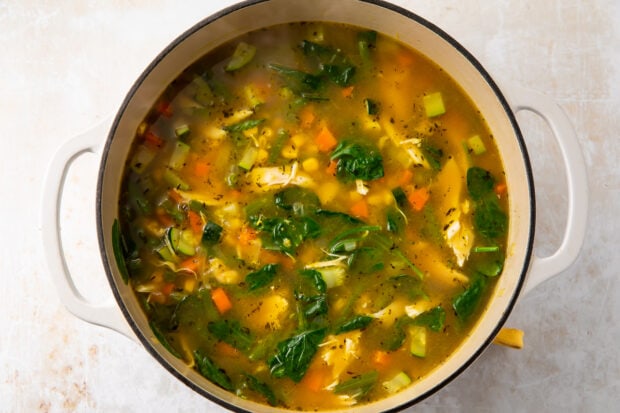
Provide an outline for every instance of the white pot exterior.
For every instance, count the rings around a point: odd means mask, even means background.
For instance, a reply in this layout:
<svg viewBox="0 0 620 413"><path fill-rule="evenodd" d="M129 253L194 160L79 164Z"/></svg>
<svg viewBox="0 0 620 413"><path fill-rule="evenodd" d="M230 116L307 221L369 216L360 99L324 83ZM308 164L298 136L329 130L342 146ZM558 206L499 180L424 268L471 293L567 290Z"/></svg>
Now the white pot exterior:
<svg viewBox="0 0 620 413"><path fill-rule="evenodd" d="M184 34L159 55L138 80L128 95L113 123L103 154L97 192L97 220L100 246L109 280L120 307L141 342L168 370L198 392L233 410L274 412L278 409L241 399L214 385L166 351L153 336L144 313L129 286L123 283L114 259L111 235L112 224L118 216L118 206L123 168L137 127L163 90L190 64L215 47L248 31L283 23L299 21L325 21L345 23L371 29L398 39L424 54L439 65L457 81L478 107L486 120L502 156L508 187L510 188L508 250L504 269L484 315L472 330L472 334L448 360L427 376L407 389L387 399L355 408L357 412L372 412L403 408L430 395L466 368L488 345L504 323L522 287L532 254L535 209L533 181L526 150L513 113L496 85L476 60L457 43L438 28L409 12L383 2L355 0L316 0L310 1L266 0L239 4L205 20Z"/></svg>

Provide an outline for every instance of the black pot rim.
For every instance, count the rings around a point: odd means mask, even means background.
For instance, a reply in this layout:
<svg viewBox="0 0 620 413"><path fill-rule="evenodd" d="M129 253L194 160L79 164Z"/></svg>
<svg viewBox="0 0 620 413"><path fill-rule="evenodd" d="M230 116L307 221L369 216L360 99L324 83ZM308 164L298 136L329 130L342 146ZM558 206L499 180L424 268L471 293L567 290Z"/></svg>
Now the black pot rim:
<svg viewBox="0 0 620 413"><path fill-rule="evenodd" d="M249 0L229 6L202 20L172 41L162 52L158 54L137 79L128 92L119 109L112 124L102 152L102 157L99 170L96 194L96 218L98 241L102 262L113 294L124 316L131 328L147 351L170 373L193 390L215 403L235 412L248 412L243 409L213 395L173 368L154 348L144 333L133 320L117 289L114 276L108 263L114 259L106 254L102 213L102 198L104 173L113 137L120 121L131 100L146 78L167 55L190 36L222 17L235 12L271 0ZM434 32L453 47L471 63L491 88L509 119L518 143L525 168L528 186L531 217L529 225L529 234L524 261L515 291L502 317L489 337L461 366L426 392L400 405L389 408L383 412L396 412L416 404L429 397L444 387L469 367L483 352L490 344L509 316L523 288L533 249L536 215L536 208L533 173L526 145L514 114L500 89L490 75L473 55L451 36L434 24L411 11L383 0L356 0L390 10L402 15Z"/></svg>

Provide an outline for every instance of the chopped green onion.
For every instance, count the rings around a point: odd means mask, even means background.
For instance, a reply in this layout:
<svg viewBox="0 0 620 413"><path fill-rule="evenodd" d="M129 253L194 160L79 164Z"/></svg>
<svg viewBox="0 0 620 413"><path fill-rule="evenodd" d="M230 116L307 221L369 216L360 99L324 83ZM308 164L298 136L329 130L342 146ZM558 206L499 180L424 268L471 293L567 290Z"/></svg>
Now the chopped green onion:
<svg viewBox="0 0 620 413"><path fill-rule="evenodd" d="M500 247L498 246L478 246L473 248L473 252L478 253L495 252L499 251Z"/></svg>
<svg viewBox="0 0 620 413"><path fill-rule="evenodd" d="M431 94L424 96L423 101L424 106L427 117L433 117L441 115L445 113L445 109L443 100L441 92L436 92Z"/></svg>

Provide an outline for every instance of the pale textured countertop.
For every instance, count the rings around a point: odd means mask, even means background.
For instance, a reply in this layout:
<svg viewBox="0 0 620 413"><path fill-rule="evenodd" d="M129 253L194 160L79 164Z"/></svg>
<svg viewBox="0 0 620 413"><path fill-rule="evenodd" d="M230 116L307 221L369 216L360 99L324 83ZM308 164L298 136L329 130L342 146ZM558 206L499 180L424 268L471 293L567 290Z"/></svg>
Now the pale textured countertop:
<svg viewBox="0 0 620 413"><path fill-rule="evenodd" d="M2 202L0 208L3 232L0 251L0 412L72 411L91 412L140 411L169 412L222 410L172 377L143 348L115 332L87 324L69 314L59 301L45 265L39 225L43 179L51 157L62 143L113 113L138 74L165 45L184 30L232 1L120 0L101 1L0 0L0 141ZM578 261L563 273L520 299L507 324L525 330L526 347L520 351L491 346L463 375L410 411L435 412L471 411L506 412L604 412L616 410L620 404L620 259L619 249L620 154L620 3L616 0L400 1L394 1L434 22L458 40L499 80L516 83L553 96L573 121L589 169L590 209L587 239ZM85 296L98 301L109 296L94 233L94 191L99 158L93 155L79 158L70 174L62 220L70 267L79 274ZM541 120L532 115L519 115L536 172L539 220L536 241L539 254L551 252L558 245L565 218L565 188L557 150Z"/></svg>

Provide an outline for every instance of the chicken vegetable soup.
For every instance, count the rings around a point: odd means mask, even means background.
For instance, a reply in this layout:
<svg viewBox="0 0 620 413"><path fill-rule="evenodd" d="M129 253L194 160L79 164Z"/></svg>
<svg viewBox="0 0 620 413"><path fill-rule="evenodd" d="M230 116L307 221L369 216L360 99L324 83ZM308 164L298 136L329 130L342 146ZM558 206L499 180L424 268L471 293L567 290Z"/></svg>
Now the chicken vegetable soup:
<svg viewBox="0 0 620 413"><path fill-rule="evenodd" d="M135 133L123 177L118 219L113 228L115 254L123 275L139 299L156 338L171 353L217 385L244 398L283 408L310 410L342 408L378 400L407 388L442 363L464 340L482 312L502 269L506 250L507 190L500 158L491 133L476 107L447 74L419 53L387 36L350 26L325 23L294 23L252 32L219 47L188 67L162 94Z"/></svg>

